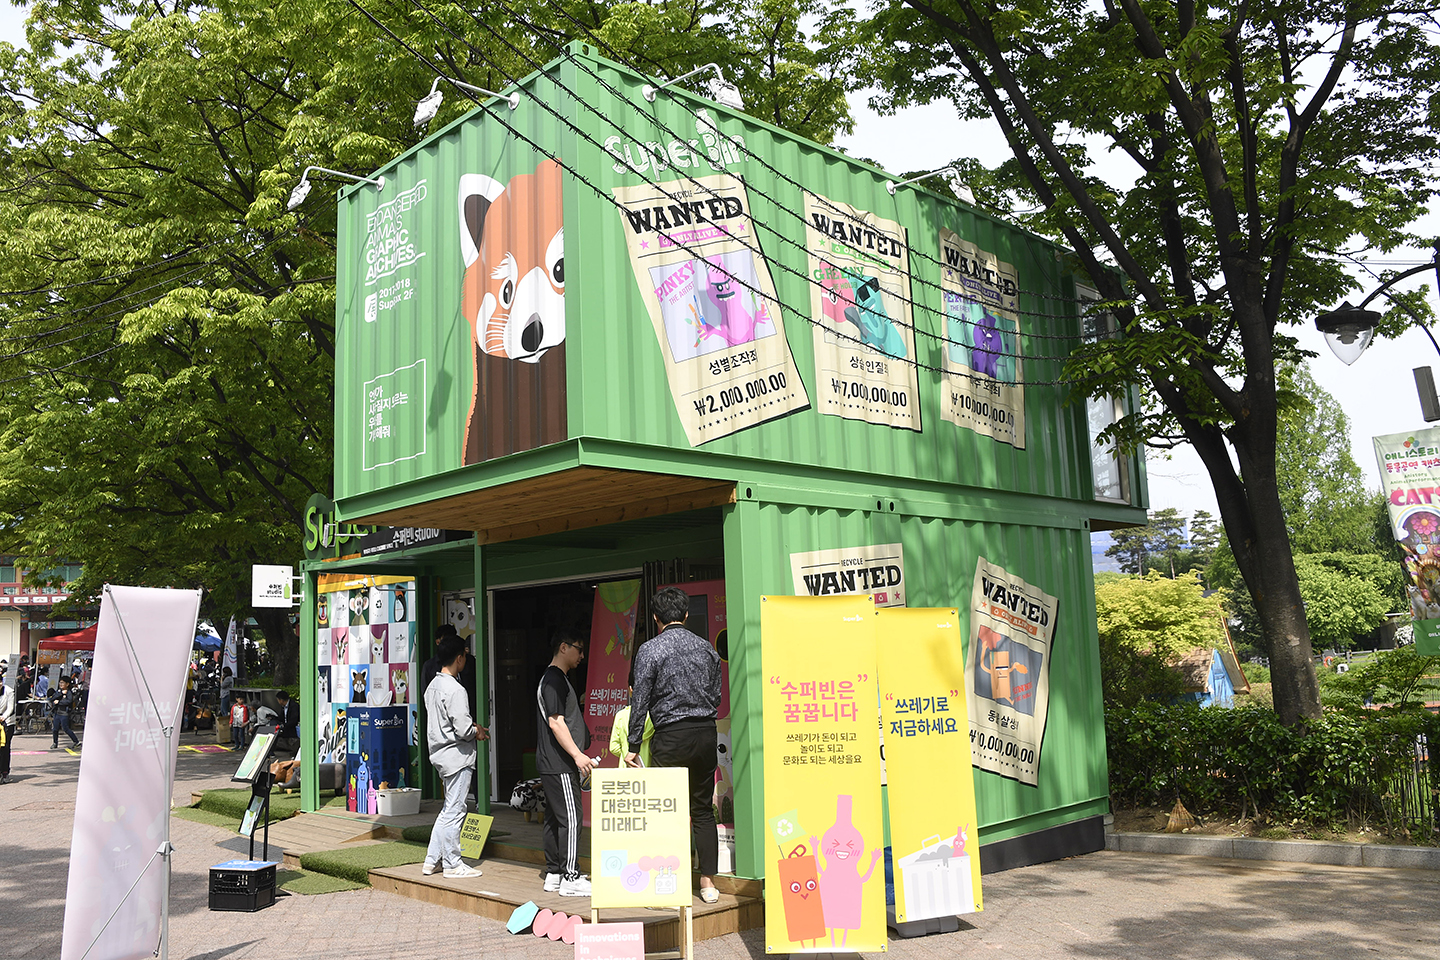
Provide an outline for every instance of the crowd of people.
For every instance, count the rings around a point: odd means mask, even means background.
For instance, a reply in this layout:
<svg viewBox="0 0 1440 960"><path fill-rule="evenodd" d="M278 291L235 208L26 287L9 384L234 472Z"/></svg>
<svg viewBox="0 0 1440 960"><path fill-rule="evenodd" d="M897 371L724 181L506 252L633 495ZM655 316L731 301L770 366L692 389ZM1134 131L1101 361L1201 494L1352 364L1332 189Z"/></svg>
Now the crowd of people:
<svg viewBox="0 0 1440 960"><path fill-rule="evenodd" d="M0 741L0 783L9 782L12 743L21 717L38 716L48 723L52 737L51 749L58 749L62 734L69 739L71 746L79 747L81 743L74 730L74 723L85 714L89 690L85 678L85 664L78 659L54 672L59 674L52 686L51 673L32 663L28 655L21 655L12 676L11 666L8 659L0 659Z"/></svg>

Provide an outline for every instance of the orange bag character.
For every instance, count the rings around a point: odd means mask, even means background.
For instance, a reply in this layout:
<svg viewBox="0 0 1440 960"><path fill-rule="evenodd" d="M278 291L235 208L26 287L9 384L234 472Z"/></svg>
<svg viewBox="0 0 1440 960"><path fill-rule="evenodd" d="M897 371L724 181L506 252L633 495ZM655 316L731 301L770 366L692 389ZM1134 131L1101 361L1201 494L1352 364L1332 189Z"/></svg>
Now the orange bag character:
<svg viewBox="0 0 1440 960"><path fill-rule="evenodd" d="M826 929L819 889L818 873L815 859L802 844L795 847L787 857L778 861L776 874L780 883L781 897L786 923L787 935L792 942L817 939L824 936Z"/></svg>

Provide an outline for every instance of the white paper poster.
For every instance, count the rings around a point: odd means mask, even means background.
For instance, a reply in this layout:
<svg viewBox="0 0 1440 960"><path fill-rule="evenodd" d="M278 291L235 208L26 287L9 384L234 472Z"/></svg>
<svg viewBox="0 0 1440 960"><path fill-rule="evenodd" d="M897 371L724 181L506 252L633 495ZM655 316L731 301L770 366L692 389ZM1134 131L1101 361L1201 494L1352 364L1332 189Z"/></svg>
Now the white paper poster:
<svg viewBox="0 0 1440 960"><path fill-rule="evenodd" d="M938 235L943 259L942 286L946 317L944 377L941 386L942 418L1023 450L1026 444L1023 375L1018 308L1018 279L1014 266L942 227Z"/></svg>
<svg viewBox="0 0 1440 960"><path fill-rule="evenodd" d="M1038 785L1038 771L1048 708L1050 667L1058 599L982 558L978 559L970 609L970 636L966 668L972 765L1033 786Z"/></svg>
<svg viewBox="0 0 1440 960"><path fill-rule="evenodd" d="M902 544L895 543L794 553L790 555L795 596L832 596L852 594L869 594L877 607L904 606L906 593Z"/></svg>
<svg viewBox="0 0 1440 960"><path fill-rule="evenodd" d="M162 898L168 881L164 862L155 852L167 835L176 753L175 740L166 741L162 729L177 723L199 608L200 591L106 586L101 604L70 855L61 960L106 960L152 957L159 942Z"/></svg>

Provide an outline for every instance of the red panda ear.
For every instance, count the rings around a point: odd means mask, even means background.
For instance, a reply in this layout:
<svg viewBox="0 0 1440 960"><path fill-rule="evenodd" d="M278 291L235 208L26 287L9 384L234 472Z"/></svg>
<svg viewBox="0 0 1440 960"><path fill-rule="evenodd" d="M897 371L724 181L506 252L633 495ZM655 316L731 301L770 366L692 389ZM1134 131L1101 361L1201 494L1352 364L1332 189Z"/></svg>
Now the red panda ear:
<svg viewBox="0 0 1440 960"><path fill-rule="evenodd" d="M490 177L478 174L465 174L460 177L458 193L460 245L465 265L469 267L478 259L486 216L491 205L504 191L504 185Z"/></svg>

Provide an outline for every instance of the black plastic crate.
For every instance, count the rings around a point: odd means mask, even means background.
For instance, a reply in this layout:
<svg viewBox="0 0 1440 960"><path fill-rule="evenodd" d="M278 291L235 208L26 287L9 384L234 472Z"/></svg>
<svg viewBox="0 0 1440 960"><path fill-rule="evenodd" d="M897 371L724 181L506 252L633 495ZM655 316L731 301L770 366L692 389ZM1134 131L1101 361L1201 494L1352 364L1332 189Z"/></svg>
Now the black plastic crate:
<svg viewBox="0 0 1440 960"><path fill-rule="evenodd" d="M213 911L253 912L272 905L275 899L276 864L234 861L213 866L210 871L209 908Z"/></svg>

